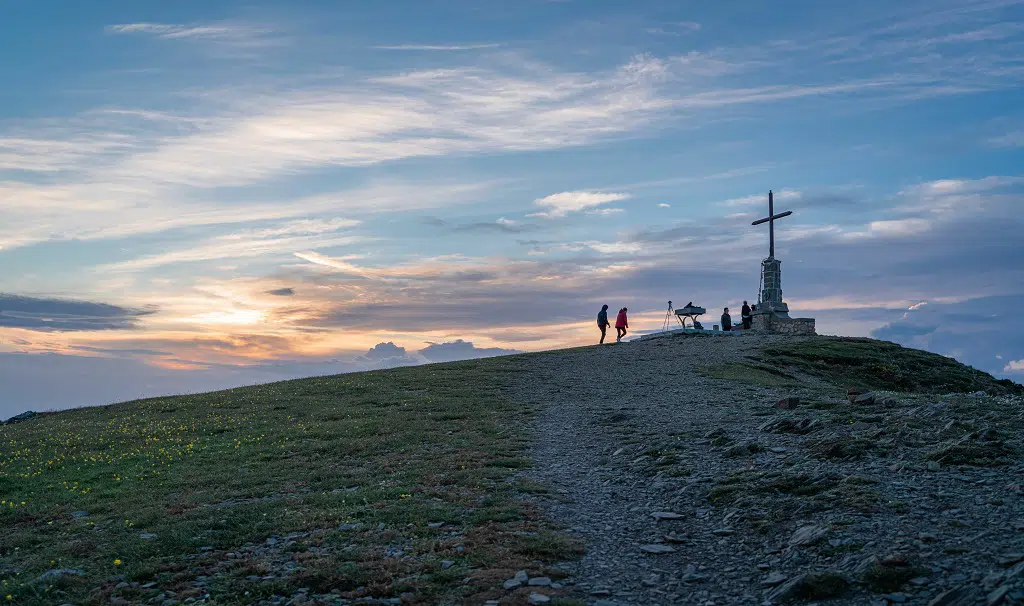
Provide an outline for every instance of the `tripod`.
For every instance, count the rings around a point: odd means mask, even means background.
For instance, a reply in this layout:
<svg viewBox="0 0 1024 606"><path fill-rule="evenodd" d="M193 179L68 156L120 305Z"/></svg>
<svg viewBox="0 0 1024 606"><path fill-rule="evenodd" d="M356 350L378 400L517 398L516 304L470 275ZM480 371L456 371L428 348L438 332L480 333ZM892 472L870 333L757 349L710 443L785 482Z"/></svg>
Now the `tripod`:
<svg viewBox="0 0 1024 606"><path fill-rule="evenodd" d="M663 324L663 332L667 330L671 322L674 312L672 301L668 301L668 307L665 318Z"/></svg>

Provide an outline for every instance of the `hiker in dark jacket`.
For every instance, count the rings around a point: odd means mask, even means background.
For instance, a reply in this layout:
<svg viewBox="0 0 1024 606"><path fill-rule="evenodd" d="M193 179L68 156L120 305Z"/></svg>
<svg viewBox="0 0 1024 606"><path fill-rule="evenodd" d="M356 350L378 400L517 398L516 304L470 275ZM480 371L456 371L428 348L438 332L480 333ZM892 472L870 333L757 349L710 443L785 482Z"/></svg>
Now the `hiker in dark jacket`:
<svg viewBox="0 0 1024 606"><path fill-rule="evenodd" d="M607 312L609 305L603 305L597 317L597 323L601 333L601 338L599 343L603 345L606 335L606 330L610 325Z"/></svg>
<svg viewBox="0 0 1024 606"><path fill-rule="evenodd" d="M725 308L721 318L722 331L731 331L732 326L731 317L729 313L729 308Z"/></svg>
<svg viewBox="0 0 1024 606"><path fill-rule="evenodd" d="M752 316L752 311L747 301L744 301L741 311L742 325L744 330L748 330L751 328Z"/></svg>

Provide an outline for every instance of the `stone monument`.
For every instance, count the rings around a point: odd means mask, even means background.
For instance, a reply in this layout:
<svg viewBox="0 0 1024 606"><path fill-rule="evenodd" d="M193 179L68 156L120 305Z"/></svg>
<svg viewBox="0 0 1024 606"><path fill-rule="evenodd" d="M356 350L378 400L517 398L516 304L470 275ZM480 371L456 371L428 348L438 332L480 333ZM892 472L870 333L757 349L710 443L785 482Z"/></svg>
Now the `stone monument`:
<svg viewBox="0 0 1024 606"><path fill-rule="evenodd" d="M753 222L754 226L769 223L769 256L762 261L758 301L756 308L752 315L752 329L767 332L798 335L815 335L815 322L813 318L790 318L788 305L784 302L781 279L781 261L775 258L774 233L774 221L792 215L792 211L786 211L778 214L774 213L773 191L769 191L769 216Z"/></svg>

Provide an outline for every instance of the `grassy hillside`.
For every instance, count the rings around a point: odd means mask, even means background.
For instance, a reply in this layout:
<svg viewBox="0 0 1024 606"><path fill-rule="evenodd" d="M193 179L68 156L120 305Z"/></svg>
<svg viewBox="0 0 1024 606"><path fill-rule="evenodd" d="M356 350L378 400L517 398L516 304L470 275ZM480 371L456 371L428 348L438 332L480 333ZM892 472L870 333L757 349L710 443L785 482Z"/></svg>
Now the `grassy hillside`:
<svg viewBox="0 0 1024 606"><path fill-rule="evenodd" d="M0 427L0 600L15 604L122 603L210 598L221 603L254 602L270 596L401 597L408 603L456 603L473 596L478 602L518 569L542 570L544 563L569 557L579 548L551 533L507 478L524 465L525 432L532 413L507 401L499 387L504 375L520 371L523 358L504 358L285 382L210 394L156 399L47 415L29 422Z"/></svg>
<svg viewBox="0 0 1024 606"><path fill-rule="evenodd" d="M1024 393L1023 387L1008 380L998 380L988 374L941 355L901 346L890 342L868 339L837 337L818 337L810 340L785 343L765 348L758 357L759 362L785 376L787 371L808 374L842 385L862 389L874 389L913 393L968 393L982 391L995 395Z"/></svg>
<svg viewBox="0 0 1024 606"><path fill-rule="evenodd" d="M204 599L209 603L263 603L280 596L297 603L335 603L363 597L399 600L404 604L480 603L485 599L529 596L529 588L503 593L501 583L520 569L558 579L553 563L579 555L581 547L549 525L525 496L548 489L513 477L528 464L529 431L537 408L517 403L513 379L529 377L555 357L537 354L293 381L207 394L155 399L47 415L0 429L0 604L165 604ZM1020 393L1022 388L941 357L879 341L822 337L776 344L746 361L700 371L720 379L789 388L813 376L844 386L928 393L965 392ZM630 345L576 350L589 364L618 366L608 355L654 355ZM686 339L678 343L661 342L657 347L693 347L699 359L702 339ZM619 387L630 388L631 374Z"/></svg>

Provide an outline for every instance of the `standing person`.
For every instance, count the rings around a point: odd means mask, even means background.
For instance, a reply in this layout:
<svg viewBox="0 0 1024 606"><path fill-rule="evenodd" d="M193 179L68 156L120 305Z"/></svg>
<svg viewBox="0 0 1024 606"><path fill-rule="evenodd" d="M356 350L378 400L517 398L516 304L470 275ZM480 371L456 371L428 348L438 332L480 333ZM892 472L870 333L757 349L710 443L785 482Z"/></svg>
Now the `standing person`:
<svg viewBox="0 0 1024 606"><path fill-rule="evenodd" d="M606 331L610 324L607 311L609 306L607 305L603 305L597 317L597 323L601 333L600 344L603 344L606 337Z"/></svg>
<svg viewBox="0 0 1024 606"><path fill-rule="evenodd" d="M621 340L627 333L628 324L627 315L627 308L623 307L618 313L615 325L617 333L617 342L621 342Z"/></svg>
<svg viewBox="0 0 1024 606"><path fill-rule="evenodd" d="M724 312L721 317L721 323L723 331L731 331L732 325L731 317L729 313L729 308L724 308Z"/></svg>
<svg viewBox="0 0 1024 606"><path fill-rule="evenodd" d="M744 301L741 311L742 324L744 330L748 330L751 328L752 316L752 311L747 301Z"/></svg>

